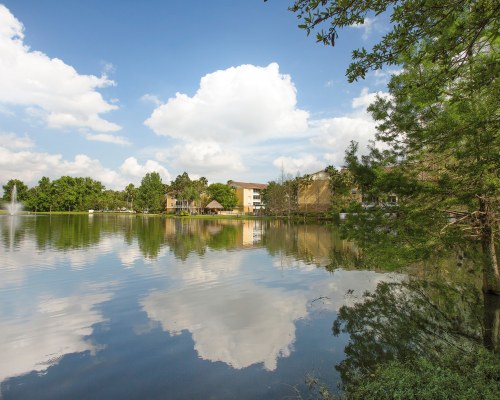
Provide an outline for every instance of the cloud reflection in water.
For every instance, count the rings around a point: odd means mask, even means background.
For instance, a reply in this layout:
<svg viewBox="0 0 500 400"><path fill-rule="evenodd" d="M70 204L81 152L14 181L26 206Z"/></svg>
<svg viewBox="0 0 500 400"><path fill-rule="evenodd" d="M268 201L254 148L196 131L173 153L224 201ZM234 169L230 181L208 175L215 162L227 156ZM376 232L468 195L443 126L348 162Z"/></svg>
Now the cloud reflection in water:
<svg viewBox="0 0 500 400"><path fill-rule="evenodd" d="M104 322L104 316L95 309L96 305L111 299L112 293L93 293L83 294L64 297L54 297L40 298L35 310L30 310L29 316L26 311L26 318L9 319L4 315L0 317L0 352L2 359L9 361L0 363L0 382L9 377L17 376L32 371L42 372L57 363L65 354L90 351L93 355L98 348L87 338L93 334L93 325Z"/></svg>

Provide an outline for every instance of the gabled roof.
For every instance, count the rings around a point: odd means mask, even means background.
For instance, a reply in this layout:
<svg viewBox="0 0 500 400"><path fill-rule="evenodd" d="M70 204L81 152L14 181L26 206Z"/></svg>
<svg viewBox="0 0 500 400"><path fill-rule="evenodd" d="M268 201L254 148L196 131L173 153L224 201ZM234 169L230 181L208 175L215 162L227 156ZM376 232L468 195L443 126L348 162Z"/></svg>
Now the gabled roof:
<svg viewBox="0 0 500 400"><path fill-rule="evenodd" d="M220 203L215 200L213 200L204 208L213 209L223 209L223 207Z"/></svg>
<svg viewBox="0 0 500 400"><path fill-rule="evenodd" d="M268 187L268 184L255 183L239 182L231 181L229 184L230 186L238 188L251 189L264 189Z"/></svg>

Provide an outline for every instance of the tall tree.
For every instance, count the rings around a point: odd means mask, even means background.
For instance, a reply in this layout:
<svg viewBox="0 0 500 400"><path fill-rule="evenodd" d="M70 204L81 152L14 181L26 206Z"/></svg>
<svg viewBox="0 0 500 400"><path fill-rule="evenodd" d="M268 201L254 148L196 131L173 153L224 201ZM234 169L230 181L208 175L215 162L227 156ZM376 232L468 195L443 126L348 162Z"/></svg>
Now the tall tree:
<svg viewBox="0 0 500 400"><path fill-rule="evenodd" d="M280 216L284 215L287 206L286 201L286 190L285 186L281 183L276 181L270 181L267 186L262 192L262 200L266 207L266 213L271 215Z"/></svg>
<svg viewBox="0 0 500 400"><path fill-rule="evenodd" d="M35 188L36 203L35 205L37 210L42 211L50 211L52 206L53 198L53 188L52 183L49 178L44 176L38 181L38 185Z"/></svg>
<svg viewBox="0 0 500 400"><path fill-rule="evenodd" d="M104 187L101 182L96 181L89 177L84 178L80 177L63 176L52 182L50 191L53 195L53 209L68 211L85 211L89 209L99 208L106 208L106 204L102 203ZM47 186L50 182L44 181L44 186Z"/></svg>
<svg viewBox="0 0 500 400"><path fill-rule="evenodd" d="M21 202L26 201L28 194L28 187L21 180L17 179L10 179L6 184L2 186L4 191L3 198L4 201L7 202L11 201L11 198L14 187L16 187L17 196L17 200Z"/></svg>
<svg viewBox="0 0 500 400"><path fill-rule="evenodd" d="M163 200L165 193L165 188L159 173L157 172L148 173L142 178L140 187L138 189L138 206L144 210L155 211L161 211L163 208Z"/></svg>
<svg viewBox="0 0 500 400"><path fill-rule="evenodd" d="M134 185L134 184L131 183L126 186L124 191L125 193L125 197L128 204L129 209L133 210L133 206L134 200L137 196L137 189Z"/></svg>
<svg viewBox="0 0 500 400"><path fill-rule="evenodd" d="M333 212L344 212L352 202L356 201L357 196L354 179L352 173L348 170L338 170L332 166L328 166L324 171L328 174L330 179L329 184L332 197L332 205L331 207Z"/></svg>
<svg viewBox="0 0 500 400"><path fill-rule="evenodd" d="M424 210L429 216L437 211L454 219L441 226L440 235L449 234L480 243L484 257L483 266L485 291L500 294L500 273L497 260L499 188L500 142L498 112L498 94L500 90L498 78L498 69L492 66L499 61L497 54L493 54L494 43L492 49L470 57L468 69L463 69L451 79L443 76L443 66L433 63L407 64L404 73L393 77L389 85L391 99L379 99L369 108L378 124L378 139L388 144L394 156L400 160L389 174L385 174L385 180L379 179L377 188L386 183L386 189L406 197L407 203ZM387 180L397 174L399 179ZM413 190L407 191L409 181Z"/></svg>
<svg viewBox="0 0 500 400"><path fill-rule="evenodd" d="M299 195L299 189L305 187L304 181L300 176L294 177L290 174L285 175L283 171L281 177L276 181L270 181L266 189L262 190L262 201L265 206L266 213L277 216L280 215L286 215L289 217L294 213L298 211Z"/></svg>
<svg viewBox="0 0 500 400"><path fill-rule="evenodd" d="M479 242L483 253L484 291L500 294L500 273L497 256L498 236L498 208L500 149L498 109L499 77L499 43L500 21L498 17L500 4L492 0L373 0L348 2L341 0L297 0L290 9L303 21L300 26L309 33L325 24L329 24L329 30L317 32L317 40L333 46L341 28L364 23L367 17L389 13L393 24L389 32L369 51L363 48L353 51L353 61L347 71L349 82L364 77L369 70L379 69L386 65L401 65L403 73L393 76L389 85L390 98L380 98L370 108L373 116L379 122L377 139L389 145L388 152L373 151L370 159L357 163L351 158L354 174L373 195L396 193L403 201L395 221L420 216L420 224L428 224L437 230L436 240L445 236Z"/></svg>

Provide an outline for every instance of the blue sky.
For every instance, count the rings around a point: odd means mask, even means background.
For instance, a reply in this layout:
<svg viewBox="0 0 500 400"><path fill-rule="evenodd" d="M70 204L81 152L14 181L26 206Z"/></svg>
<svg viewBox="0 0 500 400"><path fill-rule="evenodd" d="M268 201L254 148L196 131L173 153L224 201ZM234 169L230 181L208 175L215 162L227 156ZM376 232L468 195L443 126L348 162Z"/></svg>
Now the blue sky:
<svg viewBox="0 0 500 400"><path fill-rule="evenodd" d="M352 49L373 44L388 27L382 18L368 18L363 26L343 30L335 47L323 46L297 28L298 20L287 8L291 1L275 0L158 1L46 0L0 0L0 185L15 177L32 187L43 175L55 179L63 175L90 176L112 189L122 189L130 182L138 185L146 172L158 171L166 184L186 170L193 178L204 176L211 182L247 181L264 183L281 176L281 170L293 175L318 171L328 165L341 166L345 149L350 140L357 140L363 148L374 135L375 125L365 110L377 92L384 92L389 70L371 74L363 81L348 85L345 75Z"/></svg>

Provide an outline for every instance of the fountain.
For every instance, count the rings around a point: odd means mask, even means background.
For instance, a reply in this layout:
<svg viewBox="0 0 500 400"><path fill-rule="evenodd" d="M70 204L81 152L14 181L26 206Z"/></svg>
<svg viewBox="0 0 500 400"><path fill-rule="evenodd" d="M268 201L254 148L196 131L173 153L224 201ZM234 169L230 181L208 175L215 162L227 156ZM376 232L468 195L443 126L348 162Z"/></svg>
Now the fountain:
<svg viewBox="0 0 500 400"><path fill-rule="evenodd" d="M9 204L7 206L7 210L10 215L15 215L20 211L22 210L22 204L17 201L17 188L15 184L12 189L11 196L11 200Z"/></svg>

